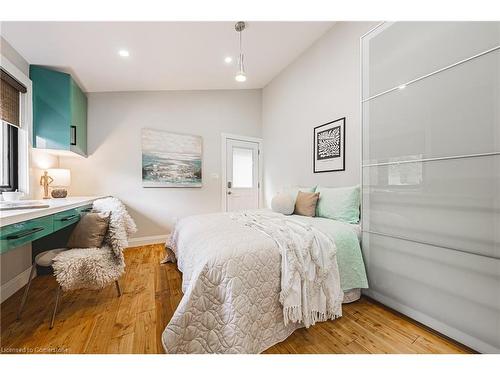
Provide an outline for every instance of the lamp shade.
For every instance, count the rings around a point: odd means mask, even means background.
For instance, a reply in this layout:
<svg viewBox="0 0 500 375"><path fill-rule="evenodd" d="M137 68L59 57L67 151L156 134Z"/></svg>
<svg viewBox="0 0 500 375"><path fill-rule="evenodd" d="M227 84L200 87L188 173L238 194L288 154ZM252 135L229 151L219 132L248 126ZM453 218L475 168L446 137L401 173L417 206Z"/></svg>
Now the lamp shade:
<svg viewBox="0 0 500 375"><path fill-rule="evenodd" d="M49 176L53 178L53 182L51 184L52 187L66 187L70 186L71 180L71 174L69 169L48 169L47 171Z"/></svg>

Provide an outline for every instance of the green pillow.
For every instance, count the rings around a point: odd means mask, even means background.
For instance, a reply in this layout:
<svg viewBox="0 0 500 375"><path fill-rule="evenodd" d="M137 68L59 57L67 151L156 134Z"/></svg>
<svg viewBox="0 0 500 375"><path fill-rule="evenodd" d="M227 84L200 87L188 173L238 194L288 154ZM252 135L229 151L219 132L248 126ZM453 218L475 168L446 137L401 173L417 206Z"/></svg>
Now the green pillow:
<svg viewBox="0 0 500 375"><path fill-rule="evenodd" d="M337 220L349 223L358 223L360 214L359 208L360 206L360 187L358 184L357 186L340 188L330 188L317 186L315 192L319 192L320 194L316 210L316 216Z"/></svg>
<svg viewBox="0 0 500 375"><path fill-rule="evenodd" d="M291 186L293 187L288 187L284 189L284 192L289 194L293 199L294 203L295 202L299 191L312 193L315 192L316 186L311 187L307 187Z"/></svg>

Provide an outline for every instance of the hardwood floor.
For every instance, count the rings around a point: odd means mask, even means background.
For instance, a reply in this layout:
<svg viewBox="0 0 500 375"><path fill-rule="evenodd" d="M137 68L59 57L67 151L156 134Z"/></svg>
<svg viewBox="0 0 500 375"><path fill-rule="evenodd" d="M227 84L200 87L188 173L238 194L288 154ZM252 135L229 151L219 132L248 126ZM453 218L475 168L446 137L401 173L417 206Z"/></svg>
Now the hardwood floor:
<svg viewBox="0 0 500 375"><path fill-rule="evenodd" d="M31 353L163 353L160 336L182 297L181 286L181 275L174 264L159 265L164 253L161 244L127 249L125 253L127 268L121 280L123 295L119 298L113 284L101 291L80 290L64 294L54 328L49 331L48 324L53 305L56 282L52 276L41 276L34 279L22 319L16 322L16 313L23 290L19 291L0 306L0 325L1 331L0 348L2 353L26 352ZM286 340L267 350L266 353L471 353L470 349L453 342L369 299L363 297L361 300L343 307L343 317L334 321L320 323L307 330L301 328Z"/></svg>

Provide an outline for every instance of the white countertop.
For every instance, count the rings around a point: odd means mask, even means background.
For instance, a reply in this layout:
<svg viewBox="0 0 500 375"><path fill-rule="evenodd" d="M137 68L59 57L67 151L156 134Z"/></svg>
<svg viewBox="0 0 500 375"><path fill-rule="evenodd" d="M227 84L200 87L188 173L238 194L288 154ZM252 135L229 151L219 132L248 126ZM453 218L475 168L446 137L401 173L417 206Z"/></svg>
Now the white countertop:
<svg viewBox="0 0 500 375"><path fill-rule="evenodd" d="M95 200L100 198L104 198L104 196L84 196L80 197L72 197L42 200L37 201L49 205L49 207L44 208L24 209L20 209L4 211L0 211L0 227L21 222L32 219L42 217L85 205L90 204Z"/></svg>

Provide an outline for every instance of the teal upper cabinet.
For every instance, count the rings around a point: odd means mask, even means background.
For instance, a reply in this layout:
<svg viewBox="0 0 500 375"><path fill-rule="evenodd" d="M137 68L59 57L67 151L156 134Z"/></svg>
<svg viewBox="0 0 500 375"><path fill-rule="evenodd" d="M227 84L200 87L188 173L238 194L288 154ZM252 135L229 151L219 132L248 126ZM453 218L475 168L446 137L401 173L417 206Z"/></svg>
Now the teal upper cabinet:
<svg viewBox="0 0 500 375"><path fill-rule="evenodd" d="M71 119L70 140L71 151L75 152L82 155L87 155L87 98L86 96L75 82L74 80L71 80L71 98L70 102L71 110Z"/></svg>
<svg viewBox="0 0 500 375"><path fill-rule="evenodd" d="M39 66L31 65L30 72L33 88L33 146L37 148L59 151L70 151L85 156L87 155L87 98L69 74Z"/></svg>

